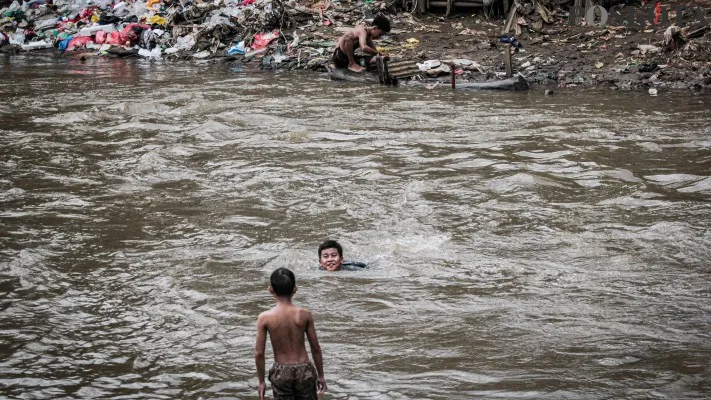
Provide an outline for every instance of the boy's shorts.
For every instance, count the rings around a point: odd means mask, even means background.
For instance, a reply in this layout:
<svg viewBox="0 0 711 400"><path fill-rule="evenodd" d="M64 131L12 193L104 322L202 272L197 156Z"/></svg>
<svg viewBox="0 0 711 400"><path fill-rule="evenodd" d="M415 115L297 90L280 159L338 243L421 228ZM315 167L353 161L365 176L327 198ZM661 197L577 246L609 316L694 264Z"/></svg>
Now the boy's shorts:
<svg viewBox="0 0 711 400"><path fill-rule="evenodd" d="M310 362L305 362L301 363L290 363L284 364L274 363L269 372L269 379L272 385L273 395L275 400L297 399L312 400L317 400L317 383L318 375L314 365Z"/></svg>
<svg viewBox="0 0 711 400"><path fill-rule="evenodd" d="M349 63L348 57L345 52L344 52L337 46L332 57L333 64L338 68L342 68L344 69L348 67ZM354 58L355 62L359 65L364 66L366 65L366 57L358 55L355 55Z"/></svg>
<svg viewBox="0 0 711 400"><path fill-rule="evenodd" d="M338 47L337 46L332 57L333 62L336 67L339 68L347 68L349 63L347 55Z"/></svg>

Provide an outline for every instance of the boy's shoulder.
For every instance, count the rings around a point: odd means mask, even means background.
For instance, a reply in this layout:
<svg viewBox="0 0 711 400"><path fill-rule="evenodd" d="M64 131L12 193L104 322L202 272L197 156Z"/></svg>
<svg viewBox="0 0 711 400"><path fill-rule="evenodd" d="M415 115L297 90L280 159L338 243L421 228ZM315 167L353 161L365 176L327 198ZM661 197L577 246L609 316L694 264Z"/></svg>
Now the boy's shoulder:
<svg viewBox="0 0 711 400"><path fill-rule="evenodd" d="M282 318L284 314L288 314L297 315L305 317L310 317L311 313L308 309L294 305L292 305L287 308L283 308L279 309L277 307L261 312L258 317L258 321L267 322L271 319L276 318Z"/></svg>

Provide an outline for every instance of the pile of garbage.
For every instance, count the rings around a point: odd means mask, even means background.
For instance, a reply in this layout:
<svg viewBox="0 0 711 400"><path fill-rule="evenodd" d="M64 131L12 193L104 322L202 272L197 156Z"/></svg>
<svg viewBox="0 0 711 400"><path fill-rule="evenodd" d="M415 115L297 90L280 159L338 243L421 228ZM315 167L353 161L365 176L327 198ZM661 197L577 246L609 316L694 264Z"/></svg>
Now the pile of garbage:
<svg viewBox="0 0 711 400"><path fill-rule="evenodd" d="M55 48L63 52L95 53L101 55L186 58L196 58L200 59L240 55L249 56L261 52L274 40L281 37L285 41L280 29L291 24L284 5L290 2L292 8L297 6L295 0L218 0L211 1L185 0L13 0L0 0L0 52L9 53Z"/></svg>

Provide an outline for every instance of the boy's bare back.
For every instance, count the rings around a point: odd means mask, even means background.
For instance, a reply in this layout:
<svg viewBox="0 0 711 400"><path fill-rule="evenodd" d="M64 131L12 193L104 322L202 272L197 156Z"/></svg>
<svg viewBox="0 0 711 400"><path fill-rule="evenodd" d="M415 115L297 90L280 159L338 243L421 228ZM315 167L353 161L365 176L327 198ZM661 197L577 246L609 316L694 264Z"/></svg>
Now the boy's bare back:
<svg viewBox="0 0 711 400"><path fill-rule="evenodd" d="M312 314L307 310L296 306L292 304L286 304L280 303L270 310L262 313L258 318L257 326L259 334L260 331L268 332L273 350L275 361L279 363L296 363L310 361L305 347L304 338L305 333L310 343L315 339L315 332Z"/></svg>
<svg viewBox="0 0 711 400"><path fill-rule="evenodd" d="M272 344L275 361L269 373L275 398L298 398L306 400L316 400L318 389L322 394L327 388L323 368L323 357L316 334L313 316L308 310L293 305L291 300L297 290L294 273L286 268L278 268L271 274L269 291L275 296L276 307L259 315L257 323L257 333L255 351L255 361L259 383L257 388L260 400L264 399L266 387L265 378L265 351L267 334ZM313 363L309 361L304 342L304 334L309 341Z"/></svg>

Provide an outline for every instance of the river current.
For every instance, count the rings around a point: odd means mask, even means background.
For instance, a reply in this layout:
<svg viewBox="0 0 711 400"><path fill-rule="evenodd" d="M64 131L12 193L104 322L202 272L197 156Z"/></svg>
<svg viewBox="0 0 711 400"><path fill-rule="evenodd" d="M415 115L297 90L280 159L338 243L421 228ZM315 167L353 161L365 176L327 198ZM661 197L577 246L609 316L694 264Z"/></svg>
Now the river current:
<svg viewBox="0 0 711 400"><path fill-rule="evenodd" d="M711 396L711 110L709 96L663 92L560 91L545 97L539 88L527 93L500 93L377 87L333 83L320 74L245 72L241 67L217 64L12 57L0 61L0 399L256 399L256 372L253 358L256 316L274 304L267 289L270 271L283 266L295 271L299 290L293 302L312 310L324 355L328 399L701 399ZM317 246L328 237L342 242L346 259L368 262L365 271L328 273L317 270Z"/></svg>

